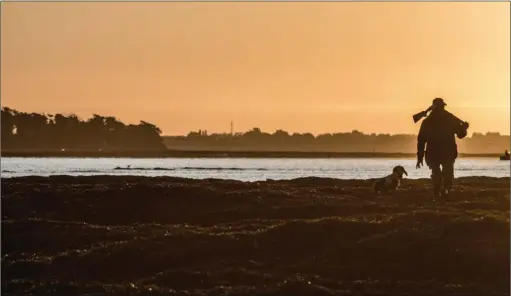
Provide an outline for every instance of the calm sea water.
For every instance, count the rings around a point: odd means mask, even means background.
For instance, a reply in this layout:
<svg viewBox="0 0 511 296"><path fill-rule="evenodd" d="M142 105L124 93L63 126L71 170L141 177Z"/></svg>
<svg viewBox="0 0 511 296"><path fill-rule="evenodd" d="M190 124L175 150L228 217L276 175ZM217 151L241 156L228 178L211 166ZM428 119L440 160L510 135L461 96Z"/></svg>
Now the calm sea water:
<svg viewBox="0 0 511 296"><path fill-rule="evenodd" d="M380 158L372 159L366 158L356 159L336 158L324 159L265 159L231 158L173 158L151 159L116 158L25 158L3 157L1 161L2 178L33 175L43 176L56 175L129 175L152 176L173 176L191 178L212 178L233 179L245 181L251 181L271 179L290 179L309 176L337 178L344 179L362 179L382 177L390 173L394 165L403 165L408 172L408 178L414 179L421 178L429 178L430 173L426 166L420 169L415 169L415 159L388 159ZM455 176L477 176L510 177L510 162L487 158L474 158L472 159L458 159L455 166Z"/></svg>

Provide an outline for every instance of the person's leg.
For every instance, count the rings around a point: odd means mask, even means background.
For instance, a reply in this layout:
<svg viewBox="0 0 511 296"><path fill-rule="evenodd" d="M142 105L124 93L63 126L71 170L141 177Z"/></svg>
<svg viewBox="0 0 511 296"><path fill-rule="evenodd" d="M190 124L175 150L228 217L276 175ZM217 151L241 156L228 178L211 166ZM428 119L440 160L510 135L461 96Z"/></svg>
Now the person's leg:
<svg viewBox="0 0 511 296"><path fill-rule="evenodd" d="M439 195L441 193L442 179L442 172L440 168L440 163L434 163L429 165L431 169L432 172L431 177L433 183L433 187L435 196Z"/></svg>
<svg viewBox="0 0 511 296"><path fill-rule="evenodd" d="M454 177L454 161L445 161L442 165L442 172L443 182L444 194L448 194L452 188L452 185Z"/></svg>

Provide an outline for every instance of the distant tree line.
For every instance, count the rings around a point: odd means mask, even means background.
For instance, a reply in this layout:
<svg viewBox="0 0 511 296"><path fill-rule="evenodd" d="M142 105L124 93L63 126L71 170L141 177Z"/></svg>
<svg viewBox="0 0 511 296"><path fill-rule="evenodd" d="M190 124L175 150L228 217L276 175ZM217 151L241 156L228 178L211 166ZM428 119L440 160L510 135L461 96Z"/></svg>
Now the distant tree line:
<svg viewBox="0 0 511 296"><path fill-rule="evenodd" d="M283 151L301 151L346 152L412 153L416 153L416 135L410 134L365 134L356 130L345 133L328 133L315 136L310 133L289 133L280 129L272 133L262 132L258 127L243 133L219 133L209 134L204 129L196 132L191 132L186 136L163 137L168 149L185 150L250 150ZM509 135L501 135L497 133L489 132L485 134L473 132L472 136L458 141L459 153L502 153L509 148L510 139Z"/></svg>
<svg viewBox="0 0 511 296"><path fill-rule="evenodd" d="M165 150L161 134L161 130L156 126L148 122L142 121L138 125L126 124L111 116L102 116L95 114L87 120L82 120L76 115L27 113L4 107L1 111L1 144L2 150L92 150Z"/></svg>
<svg viewBox="0 0 511 296"><path fill-rule="evenodd" d="M87 120L80 119L77 115L26 113L4 107L1 111L1 150L108 150L115 151L138 150L165 150L166 148L176 150L277 151L357 152L396 153L416 153L416 136L411 134L365 134L356 130L345 133L328 133L315 136L310 133L291 133L281 130L271 133L263 132L257 127L243 133L216 133L210 134L205 130L191 132L184 136L161 137L161 130L153 124L143 121L136 125L126 124L111 116L102 116L95 114ZM510 136L489 132L485 134L477 133L458 142L459 152L464 153L500 153L509 148Z"/></svg>

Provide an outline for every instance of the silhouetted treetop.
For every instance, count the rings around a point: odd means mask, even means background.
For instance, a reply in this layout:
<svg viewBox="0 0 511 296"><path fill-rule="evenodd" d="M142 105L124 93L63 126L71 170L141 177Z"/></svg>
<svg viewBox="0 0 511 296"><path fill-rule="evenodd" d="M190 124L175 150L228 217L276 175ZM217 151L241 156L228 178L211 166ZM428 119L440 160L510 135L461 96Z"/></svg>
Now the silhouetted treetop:
<svg viewBox="0 0 511 296"><path fill-rule="evenodd" d="M209 135L201 131L197 132L190 132L187 136L169 137L163 137L168 148L180 150L250 150L285 151L318 151L341 152L385 152L392 153L396 152L411 153L416 153L416 135L410 134L365 134L357 130L345 133L326 133L315 136L310 133L292 133L279 129L272 133L263 132L260 128L255 127L243 133L239 131L233 135L229 133L217 133ZM497 133L489 132L485 134L476 133L458 142L461 153L501 153L508 148L510 139L508 135L501 135Z"/></svg>
<svg viewBox="0 0 511 296"><path fill-rule="evenodd" d="M77 115L72 113L68 115L60 114L53 115L49 114L27 113L4 107L1 112L1 120L2 132L1 137L3 150L33 149L46 150L64 149L69 150L164 150L165 146L161 137L161 130L155 125L142 120L138 125L127 125L112 116L103 116L96 114L86 120L80 119Z"/></svg>
<svg viewBox="0 0 511 296"><path fill-rule="evenodd" d="M257 126L245 132L208 134L207 130L191 131L186 136L162 137L160 128L150 122L142 121L138 124L125 124L113 116L105 116L94 114L84 121L76 115L27 113L4 107L1 112L1 137L3 150L31 149L39 150L163 150L167 148L181 150L200 150L301 151L346 152L395 152L416 153L416 136L411 134L365 134L357 130L341 133L328 133L316 135L309 133L292 133L279 129L272 133L264 132ZM458 142L460 153L500 153L509 148L510 136L492 132L485 133L476 133Z"/></svg>

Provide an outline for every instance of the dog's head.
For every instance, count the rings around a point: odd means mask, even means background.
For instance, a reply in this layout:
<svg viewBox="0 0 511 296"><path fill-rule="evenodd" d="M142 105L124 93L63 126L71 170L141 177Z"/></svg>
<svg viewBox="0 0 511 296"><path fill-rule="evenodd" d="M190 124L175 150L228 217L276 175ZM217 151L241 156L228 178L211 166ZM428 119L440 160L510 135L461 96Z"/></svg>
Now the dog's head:
<svg viewBox="0 0 511 296"><path fill-rule="evenodd" d="M403 175L404 173L407 177L408 175L405 169L403 168L405 167L399 166L395 166L393 169L393 173L399 176L399 178L403 178Z"/></svg>

